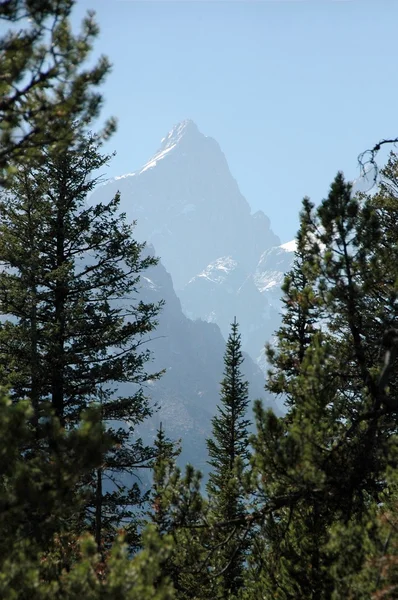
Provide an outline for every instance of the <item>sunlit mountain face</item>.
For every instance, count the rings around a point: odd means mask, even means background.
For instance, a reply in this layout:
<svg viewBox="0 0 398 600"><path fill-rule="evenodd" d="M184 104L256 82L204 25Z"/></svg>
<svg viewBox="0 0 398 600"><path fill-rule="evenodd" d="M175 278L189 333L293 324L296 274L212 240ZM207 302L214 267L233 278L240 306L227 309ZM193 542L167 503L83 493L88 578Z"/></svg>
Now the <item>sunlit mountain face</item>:
<svg viewBox="0 0 398 600"><path fill-rule="evenodd" d="M281 242L271 229L269 220L261 211L252 214L248 203L239 190L238 184L231 174L225 157L218 144L213 138L203 135L192 121L188 120L175 126L163 139L159 149L143 167L134 172L111 180L100 191L106 191L107 195L119 189L122 196L122 207L131 218L138 220L137 235L153 244L167 270L171 273L176 290L180 290L195 276L220 257L229 256L238 261L246 268L254 269L259 257L263 251Z"/></svg>
<svg viewBox="0 0 398 600"><path fill-rule="evenodd" d="M165 305L159 317L159 324L147 346L153 352L153 362L148 366L155 370L165 369L165 374L159 381L151 383L146 390L154 405L158 407L152 418L146 421L140 432L148 441L152 440L160 421L170 437L177 439L182 438L183 450L181 457L181 465L190 462L206 473L208 469L205 439L211 435L211 419L215 412L219 400L220 384L224 370L223 357L225 350L225 341L217 324L204 321L199 319L191 320L183 313L180 301L173 288L171 277L161 263L146 271L142 279L141 298L147 302L155 302L161 299L165 299ZM267 406L271 406L278 412L278 407L274 400L266 395L264 388L264 374L247 353L241 370L249 383L250 399L262 398ZM154 248L148 247L147 251L153 254Z"/></svg>
<svg viewBox="0 0 398 600"><path fill-rule="evenodd" d="M295 242L282 243L272 230L268 217L261 210L253 214L230 171L226 159L216 140L202 134L192 120L186 120L177 125L161 140L160 147L144 166L133 172L113 178L97 188L89 202L109 201L119 190L121 195L121 210L136 224L135 237L148 243L146 251L160 257L159 265L142 273L140 296L145 301L165 300L158 327L147 346L153 353L153 370L165 369L165 375L157 382L150 383L146 391L157 408L153 417L145 422L138 432L151 442L161 421L170 436L183 442L182 465L189 460L206 472L208 465L205 439L211 434L211 419L216 410L224 368L223 356L231 322L236 317L239 324L245 356L244 373L249 382L251 400L261 398L278 413L282 407L264 391L266 364L263 347L272 337L280 322L281 286L285 272L290 268L294 256Z"/></svg>
<svg viewBox="0 0 398 600"><path fill-rule="evenodd" d="M272 230L268 217L261 211L252 213L248 202L243 196L229 169L226 158L217 142L212 138L202 134L192 120L185 120L173 127L161 141L159 149L142 167L133 172L111 179L94 193L92 201L109 198L119 190L122 198L122 208L132 220L137 220L136 233L138 239L152 243L170 275L186 316L218 324L225 339L228 334L230 324L235 316L240 324L244 349L264 368L263 346L280 322L280 287L285 273L290 267L294 253L294 242L283 244Z"/></svg>

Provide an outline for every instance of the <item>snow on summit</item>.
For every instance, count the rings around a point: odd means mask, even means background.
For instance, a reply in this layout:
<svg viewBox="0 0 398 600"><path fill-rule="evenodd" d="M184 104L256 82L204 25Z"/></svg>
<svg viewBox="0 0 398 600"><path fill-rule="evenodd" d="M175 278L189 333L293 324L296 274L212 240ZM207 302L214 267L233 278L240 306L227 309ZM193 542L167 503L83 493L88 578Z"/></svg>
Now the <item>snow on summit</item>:
<svg viewBox="0 0 398 600"><path fill-rule="evenodd" d="M192 278L201 274L200 279L215 280L228 278L228 285L238 289L235 279L244 280L241 270L252 273L264 251L279 244L280 240L272 231L269 220L261 210L253 214L251 208L230 171L226 157L215 139L202 133L192 119L186 119L172 127L162 139L156 151L146 163L134 172L107 181L105 185L113 185L113 191L119 191L121 196L121 208L130 220L137 220L136 233L137 239L151 242L172 276L177 290L182 290ZM107 195L109 188L96 191L98 201ZM231 259L239 262L239 270L232 264Z"/></svg>
<svg viewBox="0 0 398 600"><path fill-rule="evenodd" d="M161 141L161 151L171 147L175 147L177 143L181 142L184 136L191 135L201 135L195 123L191 119L187 119L175 125L169 132L168 135L164 137Z"/></svg>
<svg viewBox="0 0 398 600"><path fill-rule="evenodd" d="M116 176L113 180L118 180L139 175L153 168L173 150L183 143L189 140L200 139L206 139L206 136L199 132L197 125L190 119L186 119L175 125L161 141L161 146L148 162L144 164L144 166L134 172L125 174L120 176Z"/></svg>
<svg viewBox="0 0 398 600"><path fill-rule="evenodd" d="M190 119L186 119L173 127L169 132L161 141L161 147L155 154L138 172L138 175L152 168L170 152L185 142L194 139L204 138L207 137L200 133L195 123Z"/></svg>
<svg viewBox="0 0 398 600"><path fill-rule="evenodd" d="M150 161L145 164L138 173L139 174L140 174L151 168L153 168L158 162L164 158L166 154L175 148L176 144L173 144L166 148L166 149L155 154Z"/></svg>
<svg viewBox="0 0 398 600"><path fill-rule="evenodd" d="M217 323L226 339L235 314L240 321L244 349L256 360L277 325L281 308L280 295L285 273L291 269L296 244L293 240L281 244L281 240L272 230L270 220L261 209L253 213L250 204L241 192L238 183L231 173L226 157L217 141L209 135L204 135L191 119L186 119L172 127L161 140L156 151L148 161L133 172L113 179L113 190L100 188L95 192L97 201L107 201L111 192L119 191L121 196L121 208L131 222L136 221L135 235L137 240L152 244L164 267L170 273L184 313L187 317ZM142 279L147 290L154 290L155 280L148 274Z"/></svg>

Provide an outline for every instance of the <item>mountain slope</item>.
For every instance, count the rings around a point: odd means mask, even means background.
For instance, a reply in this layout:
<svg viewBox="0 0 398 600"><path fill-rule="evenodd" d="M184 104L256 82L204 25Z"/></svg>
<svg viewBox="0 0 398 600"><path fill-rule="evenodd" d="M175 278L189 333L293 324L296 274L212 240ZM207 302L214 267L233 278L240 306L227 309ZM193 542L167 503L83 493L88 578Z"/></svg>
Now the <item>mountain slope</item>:
<svg viewBox="0 0 398 600"><path fill-rule="evenodd" d="M153 351L153 362L150 366L154 369L166 369L166 373L160 380L149 385L147 391L153 400L160 408L141 430L147 439L153 437L157 426L162 423L168 435L175 439L182 438L183 444L182 465L189 461L205 471L207 455L205 441L211 431L211 418L215 413L219 399L220 385L224 370L223 359L225 348L225 342L218 326L201 320L192 321L183 314L180 301L174 291L171 277L160 262L156 267L152 267L143 274L140 296L144 301L156 302L160 299L165 299L165 305L159 317L159 324L152 341L147 345ZM264 388L264 377L262 372L249 356L245 355L242 371L248 380L251 399L262 398L277 410L277 405L267 397Z"/></svg>
<svg viewBox="0 0 398 600"><path fill-rule="evenodd" d="M251 270L243 268L241 263L229 257L223 257L210 264L200 273L190 280L179 293L184 311L192 318L200 318L218 324L224 336L228 336L229 324L236 315L241 326L243 349L265 369L266 367L263 358L264 343L269 340L280 324L281 299L281 287L285 274L291 267L294 257L295 242L290 242L267 250L262 253L255 268Z"/></svg>
<svg viewBox="0 0 398 600"><path fill-rule="evenodd" d="M194 336L209 336L201 350L205 354L210 343L210 330L182 319L181 307L186 316L220 326L225 341L234 317L239 321L244 350L266 371L263 348L280 324L280 286L293 258L293 244L282 244L271 229L268 217L261 211L252 214L249 204L240 192L237 183L231 174L225 157L216 141L202 134L191 120L186 120L176 126L163 138L159 149L145 165L134 172L110 180L94 192L91 202L107 201L119 190L121 194L121 206L131 220L137 220L135 234L138 240L153 243L165 267L171 275L181 303L175 313L166 311L171 338L180 328L195 329ZM160 352L170 361L170 368L161 385L163 391L173 376L173 370L184 373L183 379L198 386L197 392L202 394L201 409L208 405L202 380L197 380L184 360L195 353L184 348L179 356L174 348ZM223 340L216 336L211 343L218 353L218 382L222 373ZM191 388L183 390L184 381L179 384L180 399L185 394L192 406ZM179 404L180 416L185 410L185 405ZM176 386L174 381L168 393L172 394ZM207 360L205 356L198 358L199 362ZM171 306L177 306L175 297ZM190 419L185 412L185 422ZM175 407L180 400L175 399Z"/></svg>
<svg viewBox="0 0 398 600"><path fill-rule="evenodd" d="M131 219L137 220L137 237L154 245L168 271L172 274L174 285L178 291L211 262L225 255L238 259L245 269L254 269L260 255L267 249L278 244L279 240L270 228L269 219L260 211L252 215L249 205L240 192L237 183L231 174L225 157L216 141L200 133L193 121L187 120L174 127L162 141L159 150L142 168L133 173L110 180L93 193L93 201L108 199L120 189L122 201L122 208Z"/></svg>

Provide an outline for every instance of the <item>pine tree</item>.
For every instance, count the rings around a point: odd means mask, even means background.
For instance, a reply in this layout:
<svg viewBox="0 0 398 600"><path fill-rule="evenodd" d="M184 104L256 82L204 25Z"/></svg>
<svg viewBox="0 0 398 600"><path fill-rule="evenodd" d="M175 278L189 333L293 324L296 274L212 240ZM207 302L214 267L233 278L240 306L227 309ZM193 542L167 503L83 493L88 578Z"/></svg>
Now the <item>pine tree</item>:
<svg viewBox="0 0 398 600"><path fill-rule="evenodd" d="M175 460L181 452L180 442L176 443L167 438L161 422L154 443L154 448L155 458L153 462L153 480L151 496L152 511L150 514L150 518L156 526L160 535L171 532L171 516L168 510L170 490L168 488L173 480L173 471L175 471Z"/></svg>
<svg viewBox="0 0 398 600"><path fill-rule="evenodd" d="M300 366L304 359L305 353L311 342L313 335L319 328L317 320L321 303L314 285L313 269L317 254L313 255L315 250L321 251L316 247L308 247L308 238L313 239L314 234L311 219L312 206L308 198L303 199L303 209L300 216L300 229L297 236L296 243L295 257L292 269L285 276L282 287L283 297L282 324L276 333L277 341L277 352L271 344L266 345L267 358L271 366L266 385L267 390L276 394L284 393L286 405L290 404L288 387L290 382L300 372Z"/></svg>
<svg viewBox="0 0 398 600"><path fill-rule="evenodd" d="M243 359L241 348L241 338L238 332L238 324L235 319L231 326L231 332L228 338L224 358L225 370L221 388L220 403L217 414L212 420L212 438L206 440L212 469L207 486L212 517L216 521L233 521L243 510L243 500L244 494L241 478L243 470L247 467L249 456L248 428L251 422L245 417L249 402L248 395L248 382L244 380L241 371ZM220 573L220 584L224 594L236 595L243 582L242 575L245 556L245 545L238 535L230 537L230 530L214 530L213 544L221 548L214 555L215 562L214 571Z"/></svg>
<svg viewBox="0 0 398 600"><path fill-rule="evenodd" d="M214 578L209 577L209 543L211 543L211 535L208 527L203 527L208 511L207 504L201 493L201 474L190 465L186 466L184 474L176 465L176 459L180 452L179 444L168 439L161 424L154 443L156 455L153 462L153 483L151 493L151 510L148 514L150 523L154 524L161 539L170 538L174 541L166 562L162 563L160 577L172 582L178 600L198 599L211 600L215 599L214 586Z"/></svg>
<svg viewBox="0 0 398 600"><path fill-rule="evenodd" d="M368 579L359 596L359 579L366 570L366 565L377 545L376 522L385 494L393 493L387 472L396 467L396 350L397 338L394 327L397 318L396 283L398 276L395 248L397 244L394 214L397 200L395 192L397 162L395 156L384 171L385 180L377 195L352 197L351 187L339 172L333 183L328 196L317 209L306 201L302 217L301 232L306 231L303 247L308 254L297 275L309 275L309 296L290 289L285 320L292 324L291 329L282 328L273 355L273 372L271 384L289 397L287 416L279 419L258 404L256 410L258 434L253 441L255 452L253 460L252 491L256 496L256 519L261 523L265 542L253 557L248 594L262 593L266 597L319 599L368 597L383 585L376 578ZM311 330L304 347L300 342L300 316L308 305L308 296L312 301Z"/></svg>
<svg viewBox="0 0 398 600"><path fill-rule="evenodd" d="M87 508L87 489L95 473L98 493L104 476L143 465L153 455L140 441L132 438L134 427L151 411L141 389L148 376L143 369L150 353L141 347L153 327L159 307L137 301L139 271L155 261L141 257L142 245L135 243L123 216L118 215L118 198L91 209L84 206L84 197L90 190L89 174L107 161L98 153L100 142L114 130L115 120L109 120L100 134L86 137L86 129L98 114L103 99L96 90L111 67L104 56L92 68L83 68L98 32L92 13L85 19L81 35L72 35L69 19L74 0L4 0L0 7L0 17L11 24L9 32L0 39L0 183L9 187L9 194L3 197L1 222L10 226L8 239L2 238L3 289L1 303L8 319L1 327L1 381L10 385L13 403L0 406L1 451L0 492L2 515L0 561L0 596L6 600L17 597L41 600L53 598L111 598L171 600L174 596L171 586L159 577L160 566L173 544L150 530L144 534L144 551L131 562L125 545L118 541L108 560L104 561L103 545L104 516L117 504L118 514L112 525L128 518L138 492L119 485L117 493L95 494L97 539L77 539L88 520L76 521L82 501ZM94 402L101 405L96 418L85 416L85 408ZM115 389L119 383L134 387L117 399ZM32 411L18 393L33 400Z"/></svg>
<svg viewBox="0 0 398 600"><path fill-rule="evenodd" d="M54 536L73 533L79 507L84 501L84 491L76 486L77 482L96 465L101 463L102 457L110 446L111 440L104 433L99 413L91 409L82 414L82 420L77 428L69 432L60 427L59 423L43 406L43 417L41 427L43 437L51 442L33 454L25 451L31 444L34 433L30 425L31 407L26 399L12 405L2 391L0 400L1 460L0 500L1 510L0 529L2 533L0 548L0 561L4 561L11 554L11 548L28 545L33 555L39 550L50 547Z"/></svg>
<svg viewBox="0 0 398 600"><path fill-rule="evenodd" d="M75 0L7 0L0 3L0 20L10 23L10 30L1 37L0 50L0 179L4 184L14 161L19 163L44 159L41 149L54 143L65 147L72 142L72 130L63 128L62 119L66 116L72 120L76 117L87 123L97 116L102 102L102 97L96 90L110 69L109 61L102 56L92 68L82 68L92 49L92 44L98 33L93 14L89 13L83 23L82 32L78 35L72 34L69 19ZM113 131L116 123L112 119L107 122L103 132L106 137Z"/></svg>
<svg viewBox="0 0 398 600"><path fill-rule="evenodd" d="M105 559L98 554L95 540L85 532L82 536L76 528L76 516L84 499L84 491L75 485L83 476L101 463L111 441L105 434L98 409L86 411L78 427L68 431L61 427L58 420L49 413L42 423L43 430L47 430L47 438L52 440L51 449L30 454L26 452L34 434L30 424L32 408L26 399L14 404L1 392L0 404L0 597L5 600L21 599L42 600L62 599L76 600L87 598L94 600L121 598L128 600L172 600L175 596L170 582L161 575L161 569L173 547L170 537L160 538L150 527L143 534L143 550L132 559L127 544L119 537Z"/></svg>
<svg viewBox="0 0 398 600"><path fill-rule="evenodd" d="M0 313L7 317L0 330L0 374L2 384L10 384L13 398L29 397L34 408L34 423L38 423L41 402L49 400L61 424L69 428L77 424L82 411L93 402L99 403L103 420L116 445L91 480L93 495L90 511L98 545L103 545L106 530L112 536L115 530L133 517L135 505L140 502L139 485L131 485L131 477L137 467L142 468L153 454L135 435L135 427L152 412L141 384L158 377L159 373L148 374L145 367L151 353L143 345L155 327L160 305L146 304L138 299L140 272L157 261L152 257L141 258L144 246L133 239L133 228L119 212L119 195L106 203L87 207L85 198L98 181L89 177L110 159L99 152L100 140L91 134L79 133L80 124L71 124L75 141L70 147L61 150L55 146L43 151L47 160L18 167L0 204L0 262L2 266L0 277ZM123 392L117 390L122 384Z"/></svg>

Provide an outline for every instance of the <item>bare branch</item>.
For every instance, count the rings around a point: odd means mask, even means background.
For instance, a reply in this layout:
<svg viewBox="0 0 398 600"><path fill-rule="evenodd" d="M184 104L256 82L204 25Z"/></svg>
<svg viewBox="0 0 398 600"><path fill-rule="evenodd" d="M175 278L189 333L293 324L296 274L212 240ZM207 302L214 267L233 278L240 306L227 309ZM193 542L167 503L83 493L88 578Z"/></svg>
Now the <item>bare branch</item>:
<svg viewBox="0 0 398 600"><path fill-rule="evenodd" d="M360 168L361 176L365 176L368 172L371 166L374 170L373 181L373 185L376 184L379 171L378 166L376 161L376 157L382 146L389 145L393 145L395 146L398 142L398 137L394 138L386 139L381 140L370 149L367 150L358 155L358 161Z"/></svg>

